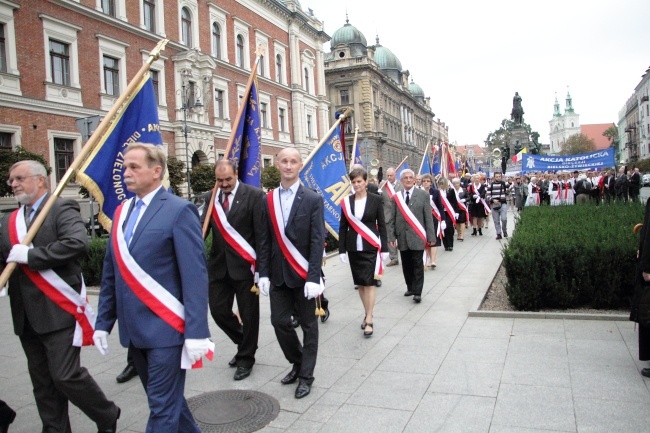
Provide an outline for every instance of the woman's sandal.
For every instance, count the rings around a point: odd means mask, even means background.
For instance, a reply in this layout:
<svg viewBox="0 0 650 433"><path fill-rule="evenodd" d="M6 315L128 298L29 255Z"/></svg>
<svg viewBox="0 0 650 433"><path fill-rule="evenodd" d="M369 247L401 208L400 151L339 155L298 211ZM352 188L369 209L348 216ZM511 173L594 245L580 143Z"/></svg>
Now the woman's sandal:
<svg viewBox="0 0 650 433"><path fill-rule="evenodd" d="M373 323L368 323L367 322L366 327L370 327L372 329L369 331L365 331L365 326L364 329L364 336L371 336L373 333Z"/></svg>
<svg viewBox="0 0 650 433"><path fill-rule="evenodd" d="M366 321L364 320L361 325L361 329L364 330L365 330L365 328L367 325Z"/></svg>

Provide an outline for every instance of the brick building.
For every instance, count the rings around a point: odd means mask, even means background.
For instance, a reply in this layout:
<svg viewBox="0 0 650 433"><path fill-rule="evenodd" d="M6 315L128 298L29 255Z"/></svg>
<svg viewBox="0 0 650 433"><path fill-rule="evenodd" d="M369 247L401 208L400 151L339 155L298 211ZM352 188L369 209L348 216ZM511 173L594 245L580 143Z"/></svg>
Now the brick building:
<svg viewBox="0 0 650 433"><path fill-rule="evenodd" d="M167 153L190 165L211 162L223 155L255 57L256 46L263 45L267 51L257 71L263 146L263 164L268 166L279 149L294 145L306 156L329 127L329 105L325 93L322 45L330 39L323 31L322 23L309 12L302 11L298 0L244 0L229 2L212 0L0 0L0 147L10 148L18 146L43 154L53 169L52 184L65 171L82 145L83 138L74 121L80 118L105 115L161 38L171 40L151 69L157 95L161 130ZM189 126L186 144L184 130L184 116Z"/></svg>

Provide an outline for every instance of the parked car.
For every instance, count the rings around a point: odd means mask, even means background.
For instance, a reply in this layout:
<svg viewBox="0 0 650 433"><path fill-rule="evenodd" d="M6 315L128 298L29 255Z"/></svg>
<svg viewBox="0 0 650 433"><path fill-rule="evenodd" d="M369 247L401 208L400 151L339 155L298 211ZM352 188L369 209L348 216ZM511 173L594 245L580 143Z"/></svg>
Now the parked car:
<svg viewBox="0 0 650 433"><path fill-rule="evenodd" d="M642 186L650 186L650 174L644 174L642 177Z"/></svg>

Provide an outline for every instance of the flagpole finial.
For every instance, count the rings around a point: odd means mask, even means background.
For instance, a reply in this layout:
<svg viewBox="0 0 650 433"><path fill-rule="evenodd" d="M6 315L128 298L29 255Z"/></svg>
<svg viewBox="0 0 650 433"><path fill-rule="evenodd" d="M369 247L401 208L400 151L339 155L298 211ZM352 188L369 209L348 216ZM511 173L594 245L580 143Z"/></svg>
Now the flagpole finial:
<svg viewBox="0 0 650 433"><path fill-rule="evenodd" d="M154 61L158 59L160 55L161 51L163 51L164 50L166 45L169 41L169 39L161 39L151 52L150 55L153 59Z"/></svg>
<svg viewBox="0 0 650 433"><path fill-rule="evenodd" d="M260 57L265 55L266 51L266 49L265 45L261 44L260 43L257 47L256 52L256 57Z"/></svg>

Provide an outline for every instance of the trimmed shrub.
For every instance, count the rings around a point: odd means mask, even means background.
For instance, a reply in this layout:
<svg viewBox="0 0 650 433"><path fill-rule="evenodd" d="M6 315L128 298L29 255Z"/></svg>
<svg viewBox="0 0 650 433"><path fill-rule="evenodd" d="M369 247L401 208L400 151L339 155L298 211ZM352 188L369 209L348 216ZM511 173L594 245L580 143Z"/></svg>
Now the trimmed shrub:
<svg viewBox="0 0 650 433"><path fill-rule="evenodd" d="M86 286L100 286L102 277L103 264L108 238L95 237L90 240L87 255L82 259L81 264L82 272Z"/></svg>
<svg viewBox="0 0 650 433"><path fill-rule="evenodd" d="M632 232L633 226L643 221L643 206L638 203L613 203L611 204L549 207L545 206L526 208L516 220L517 228L508 244L503 250L503 263L508 281L506 289L510 301L517 310L537 311L542 308L555 308L562 309L587 306L598 309L627 308L633 291L635 268L635 261L638 239Z"/></svg>

